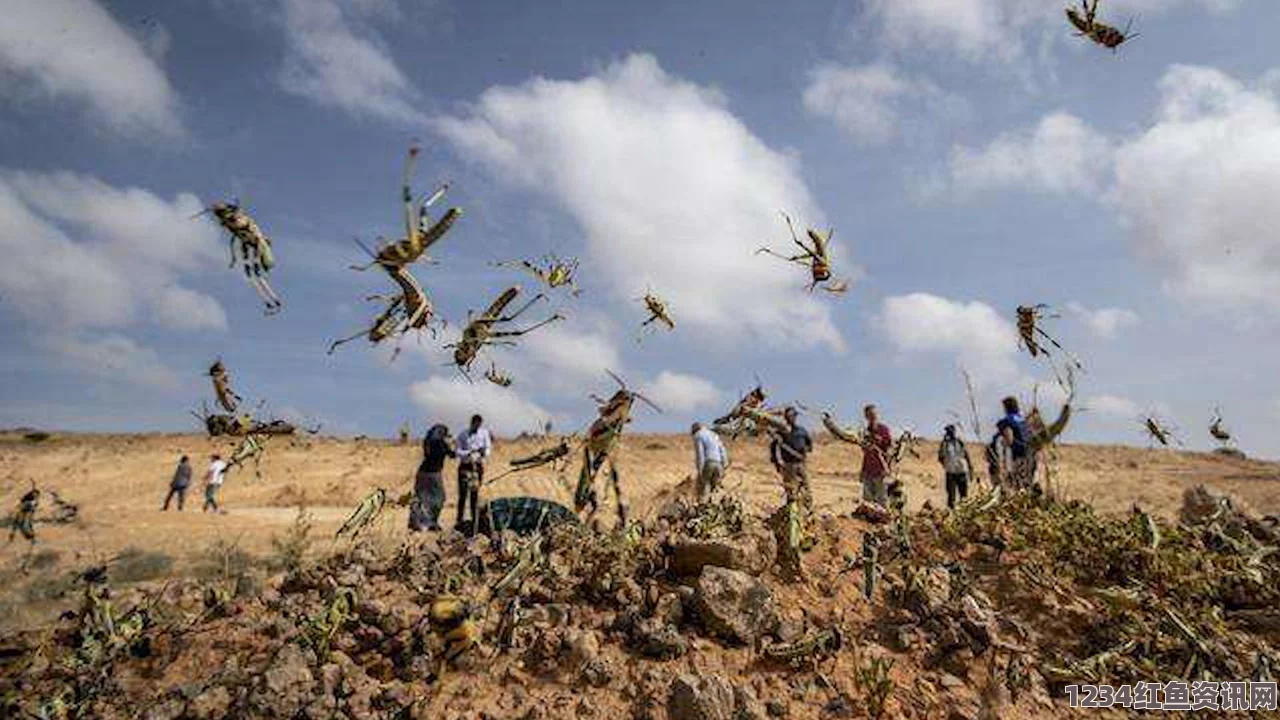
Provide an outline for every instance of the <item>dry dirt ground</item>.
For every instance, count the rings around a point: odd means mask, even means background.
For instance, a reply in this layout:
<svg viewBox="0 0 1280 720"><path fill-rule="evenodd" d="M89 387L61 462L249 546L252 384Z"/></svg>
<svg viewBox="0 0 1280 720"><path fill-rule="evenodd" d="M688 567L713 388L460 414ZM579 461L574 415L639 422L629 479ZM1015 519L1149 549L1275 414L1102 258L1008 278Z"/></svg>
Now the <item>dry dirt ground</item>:
<svg viewBox="0 0 1280 720"><path fill-rule="evenodd" d="M46 570L65 569L105 560L128 548L165 553L175 560L171 572L185 573L217 546L234 545L260 559L272 554L272 538L282 536L294 521L300 503L311 514L317 536L330 536L362 498L375 487L386 488L391 499L409 490L421 452L416 441L404 446L392 440L304 437L271 439L259 480L249 468L231 472L220 496L228 514L202 513L202 472L211 452L230 453L236 442L195 435L99 435L57 434L41 443L27 441L18 433L0 434L0 500L7 515L32 482L80 506L80 520L72 525L39 525L37 550L45 553ZM1202 483L1239 497L1261 514L1280 514L1280 463L1235 459L1212 454L1113 446L1064 446L1058 449L1057 476L1067 496L1086 500L1104 512L1127 512L1133 503L1167 518L1175 517L1184 489ZM631 435L626 437L620 464L627 501L642 516L692 471L690 438L682 435ZM819 511L846 513L859 493L856 474L861 452L855 447L820 436L809 469ZM725 484L765 513L781 504L782 493L762 442L744 439L728 444L731 461ZM579 458L562 472L543 467L500 479L485 488L485 496L536 495L570 505ZM9 580L0 594L7 607L21 609L1 623L41 621L59 610L26 589L26 577L13 572L29 549L18 539L5 546L0 569ZM922 442L918 458L908 458L901 470L911 507L945 504L934 442ZM192 457L195 477L183 512L159 510L174 467L181 454ZM488 474L495 476L510 460L552 443L537 438L497 442ZM392 543L406 533L407 508L387 505L378 530ZM454 462L446 466L448 503L442 516L450 525L455 512ZM981 446L971 445L972 458L981 465ZM612 519L612 496L603 511Z"/></svg>

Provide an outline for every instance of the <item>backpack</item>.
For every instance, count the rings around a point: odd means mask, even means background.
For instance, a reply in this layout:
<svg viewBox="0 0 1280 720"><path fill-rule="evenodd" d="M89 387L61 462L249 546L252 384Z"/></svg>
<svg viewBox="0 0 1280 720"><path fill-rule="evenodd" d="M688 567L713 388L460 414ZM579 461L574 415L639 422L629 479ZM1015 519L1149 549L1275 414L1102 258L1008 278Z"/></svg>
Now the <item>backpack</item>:
<svg viewBox="0 0 1280 720"><path fill-rule="evenodd" d="M967 465L965 461L965 449L963 443L956 438L951 440L944 440L941 445L940 452L944 470L949 474L967 473Z"/></svg>

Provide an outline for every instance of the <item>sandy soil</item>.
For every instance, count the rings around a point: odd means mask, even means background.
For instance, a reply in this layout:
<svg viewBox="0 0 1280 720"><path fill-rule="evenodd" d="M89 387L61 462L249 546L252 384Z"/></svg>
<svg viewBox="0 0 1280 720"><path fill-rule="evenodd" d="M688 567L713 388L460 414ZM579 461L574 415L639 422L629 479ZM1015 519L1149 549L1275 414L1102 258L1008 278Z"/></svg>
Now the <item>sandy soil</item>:
<svg viewBox="0 0 1280 720"><path fill-rule="evenodd" d="M259 480L250 469L231 472L220 496L228 514L202 514L202 471L211 452L230 453L235 441L191 435L60 435L36 444L14 434L0 435L0 501L8 514L31 481L81 506L81 522L71 526L40 525L39 548L56 550L65 561L103 559L131 546L173 555L180 567L215 541L234 542L253 554L269 553L272 539L294 521L299 503L308 507L320 537L333 532L366 493L381 486L394 498L410 489L421 451L416 443L404 447L388 440L356 440L321 437L276 438L271 441ZM1058 472L1067 495L1088 501L1104 511L1124 512L1135 502L1168 518L1177 513L1183 490L1201 482L1236 495L1263 514L1280 513L1280 464L1229 458L1210 454L1125 447L1068 445L1059 449ZM691 473L692 453L688 437L675 435L633 435L626 438L620 465L627 499L640 514L653 507L657 498ZM856 447L821 437L809 468L818 507L834 513L847 510L859 491L856 475L861 453ZM731 465L725 481L760 509L772 509L781 501L781 490L762 443L747 438L730 444ZM486 496L537 495L571 505L577 461L561 473L547 467L507 476L486 487ZM923 442L917 459L907 459L901 470L911 507L945 502L934 442ZM184 512L159 510L178 456L191 455L197 475ZM490 466L490 478L506 467L507 460L540 449L548 440L498 441ZM382 523L387 533L399 533L406 524L407 508L388 506ZM444 516L447 521L455 515L454 462L446 466L448 502ZM5 546L5 566L27 550L22 542ZM975 462L981 464L981 447L971 447Z"/></svg>

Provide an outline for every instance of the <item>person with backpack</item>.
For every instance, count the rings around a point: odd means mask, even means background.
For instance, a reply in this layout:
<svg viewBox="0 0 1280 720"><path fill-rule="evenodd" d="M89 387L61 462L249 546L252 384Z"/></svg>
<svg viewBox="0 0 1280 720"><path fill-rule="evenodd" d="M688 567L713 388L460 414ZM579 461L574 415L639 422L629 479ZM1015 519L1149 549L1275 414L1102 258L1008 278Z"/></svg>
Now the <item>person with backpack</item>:
<svg viewBox="0 0 1280 720"><path fill-rule="evenodd" d="M1007 462L1002 464L1001 471L1003 477L1013 488L1023 487L1030 483L1031 457L1028 426L1024 417L1021 413L1017 398L1009 396L1001 400L1005 415L996 424L996 436L993 440L993 449L1000 450L997 446L1002 442L1006 444Z"/></svg>
<svg viewBox="0 0 1280 720"><path fill-rule="evenodd" d="M957 494L962 502L967 496L969 478L974 476L971 459L967 448L957 434L955 424L949 424L944 429L944 435L939 447L938 460L943 467L948 509L955 509Z"/></svg>

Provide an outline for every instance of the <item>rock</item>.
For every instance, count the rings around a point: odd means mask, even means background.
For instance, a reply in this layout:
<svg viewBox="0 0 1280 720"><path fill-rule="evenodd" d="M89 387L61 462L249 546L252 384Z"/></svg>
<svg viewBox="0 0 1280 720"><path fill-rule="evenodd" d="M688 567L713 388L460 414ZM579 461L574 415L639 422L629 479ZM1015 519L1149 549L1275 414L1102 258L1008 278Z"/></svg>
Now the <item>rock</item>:
<svg viewBox="0 0 1280 720"><path fill-rule="evenodd" d="M773 632L779 621L772 594L767 586L746 573L708 565L703 570L696 584L695 603L698 615L709 632L731 642L749 644L760 636Z"/></svg>
<svg viewBox="0 0 1280 720"><path fill-rule="evenodd" d="M785 700L778 698L772 698L766 704L766 711L770 717L779 718L783 718L787 717L789 708Z"/></svg>
<svg viewBox="0 0 1280 720"><path fill-rule="evenodd" d="M668 699L668 720L733 720L735 705L733 688L727 681L716 675L705 676L681 675L673 681Z"/></svg>
<svg viewBox="0 0 1280 720"><path fill-rule="evenodd" d="M850 697L846 693L841 693L826 703L824 711L828 717L842 718L853 717L855 705Z"/></svg>
<svg viewBox="0 0 1280 720"><path fill-rule="evenodd" d="M659 597L655 605L654 618L664 623L677 626L684 620L684 613L683 604L678 593L667 593Z"/></svg>
<svg viewBox="0 0 1280 720"><path fill-rule="evenodd" d="M191 701L189 710L189 714L197 720L218 720L227 716L232 700L230 693L225 687L215 686L206 690Z"/></svg>
<svg viewBox="0 0 1280 720"><path fill-rule="evenodd" d="M1183 503L1180 513L1181 520L1187 524L1198 525L1208 521L1221 507L1229 507L1230 500L1223 494L1217 491L1198 484L1195 488L1188 488L1183 495Z"/></svg>
<svg viewBox="0 0 1280 720"><path fill-rule="evenodd" d="M754 690L750 686L734 685L735 720L765 720L768 716L765 707L758 698Z"/></svg>
<svg viewBox="0 0 1280 720"><path fill-rule="evenodd" d="M656 618L650 618L641 621L634 626L631 633L632 642L641 654L647 657L663 660L682 657L688 651L688 643L683 636L675 627Z"/></svg>
<svg viewBox="0 0 1280 720"><path fill-rule="evenodd" d="M964 681L957 677L949 673L942 673L939 678L939 682L942 687L952 689L964 686Z"/></svg>
<svg viewBox="0 0 1280 720"><path fill-rule="evenodd" d="M295 715L311 701L313 679L307 654L295 644L287 644L279 652L270 666L263 675L261 684L251 699L251 704L263 711L269 711L276 716L291 717Z"/></svg>
<svg viewBox="0 0 1280 720"><path fill-rule="evenodd" d="M180 697L169 697L148 709L141 717L145 720L176 720L182 716L186 705Z"/></svg>
<svg viewBox="0 0 1280 720"><path fill-rule="evenodd" d="M715 566L737 570L758 576L773 565L776 555L776 541L772 534L753 526L750 530L746 530L731 538L704 540L683 537L672 540L668 546L669 568L674 574L681 576L697 576L705 566Z"/></svg>
<svg viewBox="0 0 1280 720"><path fill-rule="evenodd" d="M563 646L567 652L567 658L569 666L577 670L584 669L599 657L599 642L595 632L584 630L572 629L565 633Z"/></svg>

